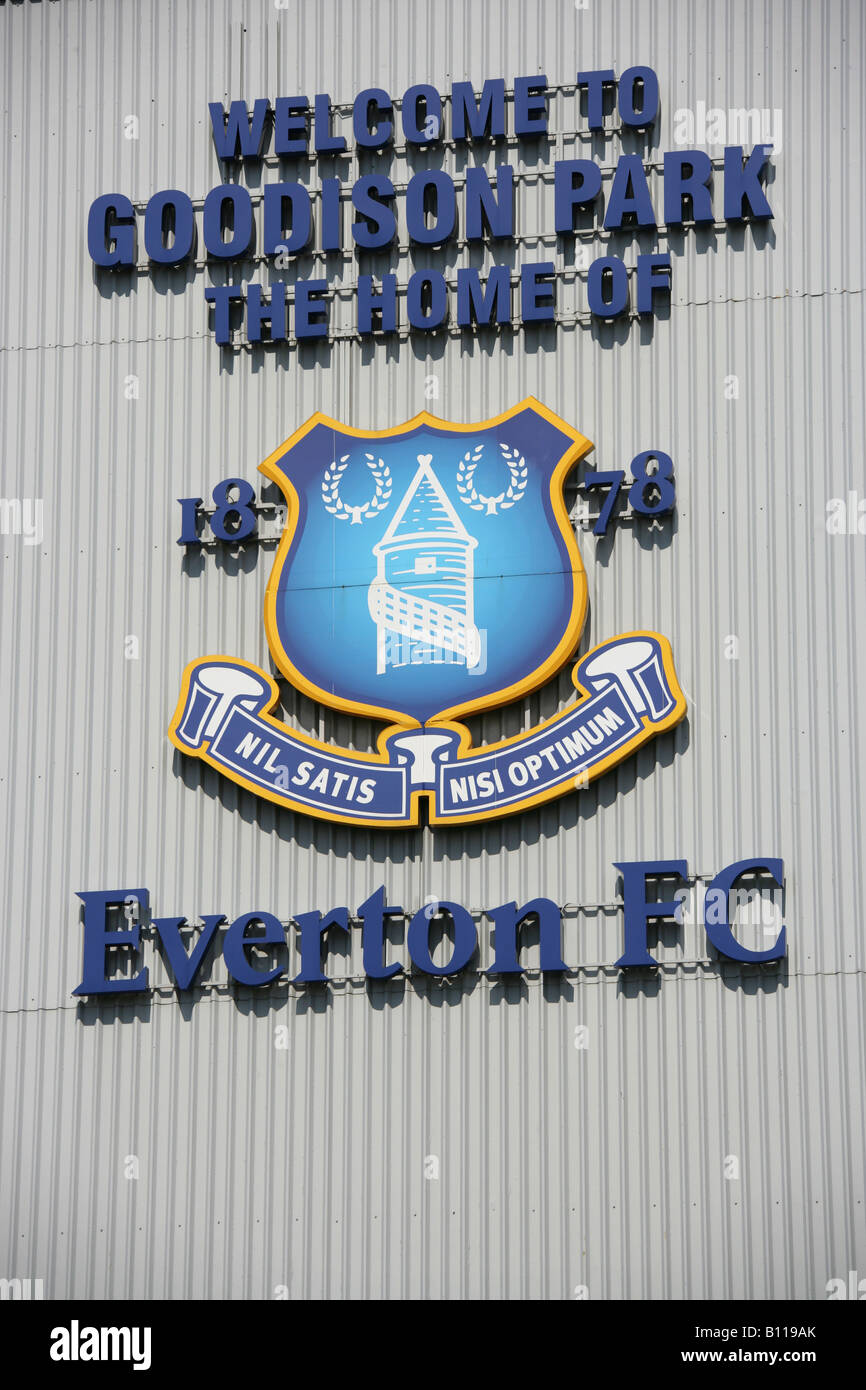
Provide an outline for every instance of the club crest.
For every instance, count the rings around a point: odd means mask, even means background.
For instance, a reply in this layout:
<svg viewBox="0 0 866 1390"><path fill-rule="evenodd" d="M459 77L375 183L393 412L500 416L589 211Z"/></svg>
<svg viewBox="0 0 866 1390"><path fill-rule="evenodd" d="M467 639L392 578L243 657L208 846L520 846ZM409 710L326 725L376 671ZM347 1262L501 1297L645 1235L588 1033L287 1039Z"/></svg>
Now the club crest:
<svg viewBox="0 0 866 1390"><path fill-rule="evenodd" d="M317 413L260 466L286 497L288 516L265 595L265 629L274 665L294 686L324 705L386 721L375 753L365 754L318 742L288 727L270 712L280 696L274 678L243 661L223 656L202 658L188 665L169 737L182 751L202 758L240 784L289 808L349 824L418 825L422 799L432 824L458 823L511 813L575 789L681 718L686 711L667 640L655 633L627 634L585 655L572 676L583 698L545 724L500 744L474 748L460 717L506 703L545 683L575 654L584 621L588 585L562 494L566 476L592 443L531 398L503 415L474 426L455 425L424 413L395 431L356 431Z"/></svg>

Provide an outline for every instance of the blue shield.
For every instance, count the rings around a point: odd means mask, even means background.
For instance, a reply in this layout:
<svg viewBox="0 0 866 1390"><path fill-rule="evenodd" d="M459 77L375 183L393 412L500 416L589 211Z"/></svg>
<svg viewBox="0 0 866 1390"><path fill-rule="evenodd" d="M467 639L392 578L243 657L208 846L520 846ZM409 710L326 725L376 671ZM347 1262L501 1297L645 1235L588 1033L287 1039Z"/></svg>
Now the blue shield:
<svg viewBox="0 0 866 1390"><path fill-rule="evenodd" d="M568 471L592 446L588 440L531 398L503 415L474 426L455 425L425 413L392 431L359 432L317 413L260 467L284 490L289 513L265 599L267 636L276 665L301 691L332 706L410 726L444 720L507 701L543 683L571 656L578 642L585 612L586 579L561 491Z"/></svg>

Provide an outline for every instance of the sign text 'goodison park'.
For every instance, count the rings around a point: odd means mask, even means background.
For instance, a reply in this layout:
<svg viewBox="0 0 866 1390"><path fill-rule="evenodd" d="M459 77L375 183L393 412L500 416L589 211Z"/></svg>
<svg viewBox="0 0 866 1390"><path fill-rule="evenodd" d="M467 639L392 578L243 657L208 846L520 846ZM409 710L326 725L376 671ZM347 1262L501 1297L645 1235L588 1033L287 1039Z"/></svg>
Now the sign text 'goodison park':
<svg viewBox="0 0 866 1390"><path fill-rule="evenodd" d="M268 98L209 105L214 146L228 180L268 156L286 173L294 162L316 160L324 167L317 191L302 179L267 182L251 190L238 181L221 182L196 205L188 192L163 188L137 207L126 193L104 193L91 204L87 233L89 254L97 267L118 271L138 266L139 230L151 271L195 262L200 238L210 271L222 280L205 288L216 343L230 346L242 331L247 343L325 340L336 331L331 317L334 286L326 277L272 278L268 286L229 280L229 269L263 257L275 272L291 269L298 257L390 256L398 240L413 252L450 246L461 237L466 246L508 243L524 225L517 203L515 168L505 161L491 172L471 163L456 177L439 168L418 168L400 185L383 170L402 140L406 152L435 154L447 146L475 152L480 142L510 142L528 158L558 133L550 127L548 78L539 74L516 77L508 95L504 78L487 79L478 95L470 82L453 82L448 98L427 83L411 86L397 102L382 88L365 88L353 98L350 127L334 110L328 94ZM641 233L725 223L766 222L774 216L764 188L773 146L726 144L718 170L702 148L619 155L603 195L604 169L594 158L553 160L555 235ZM553 260L520 263L492 265L484 276L477 267L461 267L451 279L437 266L416 268L403 289L393 272L357 274L353 332L361 335L398 333L435 331L451 320L459 329L512 323L543 324L557 319L557 274ZM611 68L576 73L581 111L579 137L602 137L611 108L618 113L623 142L643 143L660 115L659 78L649 66L634 66L617 77ZM587 265L584 312L604 321L626 314L654 315L670 293L671 253L638 253L631 269L619 255L601 255ZM353 153L373 169L347 184L339 168ZM661 192L654 202L648 172L659 173Z"/></svg>

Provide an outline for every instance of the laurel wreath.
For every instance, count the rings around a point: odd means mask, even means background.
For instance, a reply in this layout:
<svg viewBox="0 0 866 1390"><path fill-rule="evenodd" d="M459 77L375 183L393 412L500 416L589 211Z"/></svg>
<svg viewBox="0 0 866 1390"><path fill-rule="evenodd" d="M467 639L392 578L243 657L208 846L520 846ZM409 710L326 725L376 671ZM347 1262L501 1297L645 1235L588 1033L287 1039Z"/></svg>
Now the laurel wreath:
<svg viewBox="0 0 866 1390"><path fill-rule="evenodd" d="M477 491L474 484L474 475L485 445L480 444L473 450L467 450L458 466L456 487L461 500L473 510L486 510L488 515L495 515L498 507L502 511L514 506L522 497L527 487L528 471L525 460L518 449L512 449L500 441L499 447L509 471L510 482L506 490L496 495L487 496Z"/></svg>
<svg viewBox="0 0 866 1390"><path fill-rule="evenodd" d="M370 500L359 505L346 504L340 497L340 484L349 462L350 455L341 456L339 462L333 461L325 471L322 482L322 496L327 511L339 519L351 519L352 524L360 524L362 520L375 515L386 508L390 500L393 484L390 470L381 457L377 461L372 454L366 453L365 461L375 482L375 494Z"/></svg>

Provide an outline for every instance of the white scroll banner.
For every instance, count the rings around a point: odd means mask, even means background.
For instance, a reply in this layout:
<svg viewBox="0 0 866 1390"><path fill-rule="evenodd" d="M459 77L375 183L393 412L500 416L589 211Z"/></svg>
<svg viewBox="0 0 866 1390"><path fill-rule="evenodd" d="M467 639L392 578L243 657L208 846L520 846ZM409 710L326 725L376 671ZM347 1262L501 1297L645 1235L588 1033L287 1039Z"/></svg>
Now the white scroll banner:
<svg viewBox="0 0 866 1390"><path fill-rule="evenodd" d="M435 824L457 824L517 812L584 785L683 717L687 704L678 683L668 640L656 633L631 633L611 640L587 653L576 665L572 680L583 697L550 720L499 744L471 749L468 731L451 722L412 730L396 727L384 731L377 754L364 754L337 748L293 731L269 713L280 696L274 680L258 668L224 657L205 657L189 665L169 734L177 749L202 759L244 787L289 809L357 825L413 825L419 822L419 799L429 799L429 820Z"/></svg>

